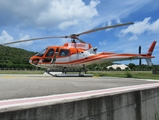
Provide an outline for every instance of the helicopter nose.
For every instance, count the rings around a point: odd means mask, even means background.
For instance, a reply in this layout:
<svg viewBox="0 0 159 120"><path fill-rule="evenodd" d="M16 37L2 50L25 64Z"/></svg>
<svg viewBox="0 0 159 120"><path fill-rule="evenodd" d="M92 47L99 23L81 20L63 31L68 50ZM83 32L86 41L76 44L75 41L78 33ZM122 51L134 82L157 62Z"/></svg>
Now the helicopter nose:
<svg viewBox="0 0 159 120"><path fill-rule="evenodd" d="M29 63L32 64L32 60L30 59L29 58Z"/></svg>
<svg viewBox="0 0 159 120"><path fill-rule="evenodd" d="M37 65L39 61L39 58L37 58L33 56L33 57L30 58L29 63L33 65Z"/></svg>

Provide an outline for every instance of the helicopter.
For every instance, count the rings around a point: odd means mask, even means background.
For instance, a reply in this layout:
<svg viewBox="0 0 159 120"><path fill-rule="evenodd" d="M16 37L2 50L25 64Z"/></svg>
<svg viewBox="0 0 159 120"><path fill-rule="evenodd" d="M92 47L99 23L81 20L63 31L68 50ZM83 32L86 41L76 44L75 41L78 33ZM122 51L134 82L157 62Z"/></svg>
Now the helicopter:
<svg viewBox="0 0 159 120"><path fill-rule="evenodd" d="M78 71L80 76L83 69L86 75L86 66L90 65L91 64L100 64L106 62L110 62L126 60L142 59L146 59L147 64L150 66L152 65L151 58L155 58L152 55L152 53L156 44L156 41L153 41L151 45L146 54L139 54L123 53L117 54L119 53L109 52L97 52L97 47L92 47L92 45L80 39L79 38L80 35L87 34L94 32L111 28L119 27L134 24L133 22L128 22L128 23L112 25L113 26L107 26L90 30L76 34L72 34L68 36L52 36L39 38L35 38L24 40L20 40L12 42L4 43L3 45L15 44L16 43L31 41L36 40L40 40L52 38L69 38L73 41L66 43L62 46L49 46L45 48L45 49L33 56L29 59L29 63L37 67L43 68L47 68L47 73L52 75L50 71L59 71L65 74L70 71L75 72L73 71Z"/></svg>

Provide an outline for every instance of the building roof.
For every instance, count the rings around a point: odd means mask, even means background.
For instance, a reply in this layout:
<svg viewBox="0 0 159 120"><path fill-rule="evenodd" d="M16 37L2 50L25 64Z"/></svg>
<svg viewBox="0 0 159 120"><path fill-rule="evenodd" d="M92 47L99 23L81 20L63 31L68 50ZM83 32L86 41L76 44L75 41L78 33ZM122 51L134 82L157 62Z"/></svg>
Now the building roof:
<svg viewBox="0 0 159 120"><path fill-rule="evenodd" d="M127 68L129 67L124 64L116 64L106 67L109 69L111 66L113 69L120 68L123 70L126 68Z"/></svg>

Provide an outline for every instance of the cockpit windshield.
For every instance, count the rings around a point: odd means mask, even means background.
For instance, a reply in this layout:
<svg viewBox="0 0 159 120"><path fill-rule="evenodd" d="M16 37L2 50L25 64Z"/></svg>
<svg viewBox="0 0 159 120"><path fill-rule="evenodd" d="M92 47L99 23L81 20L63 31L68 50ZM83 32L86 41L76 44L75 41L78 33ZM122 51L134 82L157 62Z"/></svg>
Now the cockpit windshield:
<svg viewBox="0 0 159 120"><path fill-rule="evenodd" d="M40 52L35 55L41 57L42 57L46 51L48 49L46 48Z"/></svg>

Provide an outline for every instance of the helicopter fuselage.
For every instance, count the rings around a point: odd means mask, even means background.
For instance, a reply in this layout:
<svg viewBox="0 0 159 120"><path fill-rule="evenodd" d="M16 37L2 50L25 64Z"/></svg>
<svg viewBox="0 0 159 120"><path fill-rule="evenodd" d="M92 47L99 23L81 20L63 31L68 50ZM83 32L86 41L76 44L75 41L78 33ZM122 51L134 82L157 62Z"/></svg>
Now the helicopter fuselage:
<svg viewBox="0 0 159 120"><path fill-rule="evenodd" d="M119 54L111 52L103 52L97 53L97 48L93 48L90 44L82 43L67 43L62 46L50 46L45 49L34 56L30 58L29 62L33 65L37 67L53 69L60 68L60 69L67 68L80 68L94 63L98 63L98 64L110 61L120 61L125 60L142 59L146 59L149 65L153 65L152 64L150 60L154 57L150 55L149 52L152 52L155 45L156 43L156 41L154 41L150 47L150 48L147 54L129 54L123 53L125 54ZM152 50L150 50L151 48Z"/></svg>

